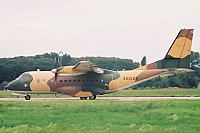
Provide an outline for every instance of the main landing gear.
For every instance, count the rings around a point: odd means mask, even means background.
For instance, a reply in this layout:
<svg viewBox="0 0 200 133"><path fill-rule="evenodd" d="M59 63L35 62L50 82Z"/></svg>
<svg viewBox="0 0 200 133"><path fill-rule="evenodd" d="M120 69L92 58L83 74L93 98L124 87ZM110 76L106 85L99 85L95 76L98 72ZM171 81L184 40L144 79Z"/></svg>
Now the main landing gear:
<svg viewBox="0 0 200 133"><path fill-rule="evenodd" d="M24 96L26 100L30 100L31 98L31 96L27 94L28 95Z"/></svg>
<svg viewBox="0 0 200 133"><path fill-rule="evenodd" d="M81 100L86 100L88 98L86 97L80 97Z"/></svg>
<svg viewBox="0 0 200 133"><path fill-rule="evenodd" d="M95 100L96 99L96 95L94 95L88 98L91 100Z"/></svg>
<svg viewBox="0 0 200 133"><path fill-rule="evenodd" d="M95 100L96 99L96 95L89 97L90 100ZM86 100L88 98L86 97L80 97L81 100Z"/></svg>

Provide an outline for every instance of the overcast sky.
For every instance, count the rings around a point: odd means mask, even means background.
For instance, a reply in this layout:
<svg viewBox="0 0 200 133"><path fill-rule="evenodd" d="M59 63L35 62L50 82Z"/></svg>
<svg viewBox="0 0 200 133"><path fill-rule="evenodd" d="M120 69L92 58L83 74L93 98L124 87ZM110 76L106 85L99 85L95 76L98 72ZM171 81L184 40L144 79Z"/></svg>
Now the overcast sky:
<svg viewBox="0 0 200 133"><path fill-rule="evenodd" d="M200 0L169 0L165 1L159 0L0 0L0 58L7 57L34 55L46 53L63 51L65 53L69 54L73 57L92 56L115 57L132 59L140 62L143 56L147 56L147 62L149 63L164 57L174 39L181 28L194 28L193 44L192 49L194 51L200 52Z"/></svg>

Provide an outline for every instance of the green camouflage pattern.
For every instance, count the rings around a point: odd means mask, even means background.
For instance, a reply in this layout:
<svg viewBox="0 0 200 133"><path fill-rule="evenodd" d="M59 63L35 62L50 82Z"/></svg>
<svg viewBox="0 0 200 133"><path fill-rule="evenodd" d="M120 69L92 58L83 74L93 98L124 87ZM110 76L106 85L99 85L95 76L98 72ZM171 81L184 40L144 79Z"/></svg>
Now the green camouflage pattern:
<svg viewBox="0 0 200 133"><path fill-rule="evenodd" d="M82 61L74 66L67 66L56 68L51 71L35 71L27 72L23 73L20 77L10 83L5 87L9 90L16 91L19 93L26 95L33 93L35 94L46 93L61 93L69 95L75 97L80 97L81 99L85 99L88 97L91 99L95 99L97 94L103 94L115 92L119 90L125 89L157 77L169 76L173 75L177 73L190 72L191 70L189 69L190 55L191 50L193 33L193 29L182 29L178 34L167 53L163 59L147 65L138 68L133 70L121 71L115 71L103 69L98 68L96 65L89 61ZM28 100L31 98L27 98Z"/></svg>

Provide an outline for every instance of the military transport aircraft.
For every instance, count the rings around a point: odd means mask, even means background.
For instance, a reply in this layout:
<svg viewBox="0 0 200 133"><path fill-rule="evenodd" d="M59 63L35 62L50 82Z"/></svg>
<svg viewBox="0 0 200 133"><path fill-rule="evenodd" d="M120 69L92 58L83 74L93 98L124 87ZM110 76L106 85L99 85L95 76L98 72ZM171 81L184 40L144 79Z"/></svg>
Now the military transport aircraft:
<svg viewBox="0 0 200 133"><path fill-rule="evenodd" d="M164 58L148 65L137 68L133 70L121 71L115 71L104 69L98 68L96 65L89 61L81 61L74 66L65 66L56 68L50 71L34 71L26 72L22 74L16 79L8 84L6 88L13 91L12 95L19 95L24 96L26 100L30 100L30 94L53 94L60 93L69 95L75 97L80 97L81 100L87 99L89 97L90 100L96 100L96 95L110 93L125 89L157 77L171 76L177 73L190 72L189 66L192 41L193 33L193 29L181 29L167 53Z"/></svg>

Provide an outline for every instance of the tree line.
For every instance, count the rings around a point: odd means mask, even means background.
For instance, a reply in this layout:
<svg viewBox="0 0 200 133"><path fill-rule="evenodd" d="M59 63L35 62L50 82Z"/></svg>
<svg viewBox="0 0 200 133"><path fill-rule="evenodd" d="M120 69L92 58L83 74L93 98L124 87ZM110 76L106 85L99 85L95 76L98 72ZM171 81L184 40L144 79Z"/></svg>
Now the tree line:
<svg viewBox="0 0 200 133"><path fill-rule="evenodd" d="M39 69L43 71L49 71L58 66L55 66L56 62L59 58L60 59L57 53L51 52L52 53L47 53L39 55L24 57L26 56L22 56L11 58L0 58L0 83L5 83L12 81L24 72L31 71L35 71ZM139 63L137 62L133 62L133 60L129 59L123 59L112 57L82 57L78 58L72 57L68 54L64 54L62 57L62 65L65 66L70 65L74 65L80 61L85 60L90 61L97 65L98 67L106 69L115 70L120 70L124 69L128 70L133 69L139 67Z"/></svg>
<svg viewBox="0 0 200 133"><path fill-rule="evenodd" d="M47 53L39 55L24 57L26 56L22 56L11 58L0 58L0 83L6 84L16 78L24 72L29 71L35 71L38 69L45 71L47 71L51 70L56 67L55 65L58 60L59 57L57 53L53 52L49 53ZM135 89L139 87L142 88L150 87L153 88L179 87L186 88L190 88L197 87L197 86L200 81L200 56L198 52L193 52L192 51L191 56L190 68L194 70L194 72L181 74L176 75L171 77L157 78L144 83L133 87L133 89ZM130 70L139 67L140 65L145 65L146 61L146 56L142 59L141 63L135 62L131 59L122 59L114 57L82 57L78 58L72 57L68 54L64 54L62 57L62 65L65 66L70 65L74 65L80 61L85 60L90 61L97 65L100 68L108 69L113 70Z"/></svg>

